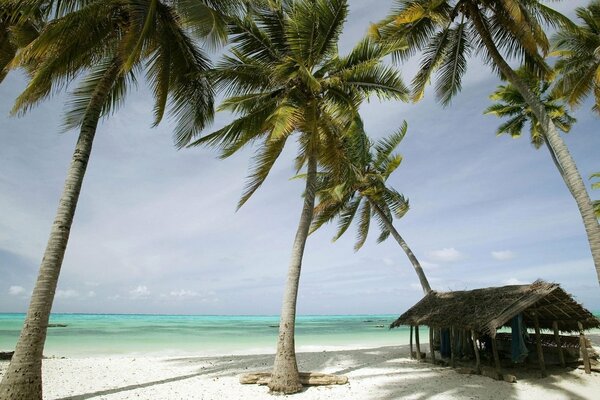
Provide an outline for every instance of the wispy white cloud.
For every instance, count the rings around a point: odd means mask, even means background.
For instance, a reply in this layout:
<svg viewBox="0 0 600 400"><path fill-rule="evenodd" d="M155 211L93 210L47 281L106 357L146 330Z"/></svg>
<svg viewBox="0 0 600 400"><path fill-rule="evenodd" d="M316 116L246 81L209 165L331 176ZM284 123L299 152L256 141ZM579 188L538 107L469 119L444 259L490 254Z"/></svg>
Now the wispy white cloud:
<svg viewBox="0 0 600 400"><path fill-rule="evenodd" d="M15 285L9 287L8 293L13 296L17 296L25 293L25 289L21 286Z"/></svg>
<svg viewBox="0 0 600 400"><path fill-rule="evenodd" d="M140 299L149 297L151 293L147 286L141 285L140 285L135 288L129 291L130 298L135 299Z"/></svg>
<svg viewBox="0 0 600 400"><path fill-rule="evenodd" d="M179 298L189 298L201 296L198 292L190 290L184 289L179 289L181 290L177 290L169 292L169 296Z"/></svg>
<svg viewBox="0 0 600 400"><path fill-rule="evenodd" d="M62 290L64 289L58 289L55 294L56 298L63 299L75 298L80 296L79 292L76 290L72 289L68 289Z"/></svg>
<svg viewBox="0 0 600 400"><path fill-rule="evenodd" d="M504 250L500 251L492 251L491 254L493 258L500 261L504 261L514 259L516 255L513 251L507 250Z"/></svg>
<svg viewBox="0 0 600 400"><path fill-rule="evenodd" d="M440 262L454 262L463 259L464 257L462 253L453 247L449 248L445 248L438 250L432 251L428 253L429 258L435 261Z"/></svg>

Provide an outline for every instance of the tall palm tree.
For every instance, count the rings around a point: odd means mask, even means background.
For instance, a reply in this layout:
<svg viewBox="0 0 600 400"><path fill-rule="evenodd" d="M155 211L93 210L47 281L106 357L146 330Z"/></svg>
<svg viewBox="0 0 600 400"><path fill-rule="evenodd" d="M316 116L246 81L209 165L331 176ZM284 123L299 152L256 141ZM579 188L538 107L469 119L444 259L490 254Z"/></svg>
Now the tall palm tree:
<svg viewBox="0 0 600 400"><path fill-rule="evenodd" d="M407 126L405 121L398 131L376 143L372 143L362 129L362 123L357 121L355 130L346 140L351 172L345 176L344 182L338 182L336 176L321 174L318 186L319 203L315 208L315 217L311 229L312 233L324 224L338 218L338 231L333 240L339 239L348 229L357 215L359 219L357 241L354 248L357 252L365 243L369 230L371 220L375 218L379 224L381 232L377 242L385 241L391 234L406 254L410 261L418 277L424 293L428 294L432 289L418 260L406 242L393 225L393 218L401 218L408 210L409 204L406 198L386 184L388 178L401 164L402 156L394 152L406 134Z"/></svg>
<svg viewBox="0 0 600 400"><path fill-rule="evenodd" d="M42 399L41 361L50 313L76 207L99 119L115 111L124 100L130 85L144 72L155 98L154 125L159 124L167 108L177 122L173 138L178 147L185 146L213 117L213 90L205 74L209 66L208 60L189 33L186 24L207 19L208 1L202 2L203 7L187 8L183 11L166 2L156 1L99 0L90 2L77 10L50 22L30 45L19 53L16 60L27 69L32 79L16 102L14 112L23 112L50 95L79 74L84 73L72 95L65 120L65 129L79 128L80 132L50 235L33 292L26 318L13 358L0 383L0 399Z"/></svg>
<svg viewBox="0 0 600 400"><path fill-rule="evenodd" d="M600 0L594 0L586 7L580 7L576 9L576 14L581 22L582 26L570 25L564 26L553 38L554 49L552 55L560 57L555 66L560 75L556 85L557 92L565 96L571 106L577 106L592 92L596 100L593 107L594 112L600 113L600 58L597 53L600 46Z"/></svg>
<svg viewBox="0 0 600 400"><path fill-rule="evenodd" d="M529 124L530 142L537 150L545 144L549 151L552 159L560 173L565 174L558 160L541 129L539 121L519 91L511 84L499 85L490 98L497 102L486 109L483 114L490 114L509 119L500 125L497 131L497 135L510 134L514 139L521 136L526 124ZM576 119L569 114L564 104L561 96L552 91L550 82L536 78L530 74L525 69L521 69L516 72L528 85L533 93L538 97L557 129L565 133L569 132Z"/></svg>
<svg viewBox="0 0 600 400"><path fill-rule="evenodd" d="M272 392L294 393L301 389L295 353L294 336L296 305L303 254L313 215L317 170L319 166L334 171L339 170L344 155L339 144L346 128L358 111L361 101L368 95L375 94L382 98L407 99L407 90L396 71L380 63L388 49L374 45L370 39L363 40L344 58L337 54L337 43L348 11L347 0L278 0L255 6L251 17L234 20L231 27L232 53L225 56L217 69L216 78L228 96L219 109L236 113L236 120L194 143L220 147L225 158L251 143L260 143L260 149L254 159L254 167L238 206L242 206L263 183L290 137L296 133L298 145L296 168L300 170L306 167L306 182L302 212L293 245L281 312L276 356L269 386Z"/></svg>
<svg viewBox="0 0 600 400"><path fill-rule="evenodd" d="M418 100L423 96L424 90L435 73L437 80L436 90L438 99L446 106L460 90L462 78L466 70L467 60L471 55L480 54L492 68L514 86L530 106L540 125L540 129L546 137L548 144L559 163L564 181L574 198L581 214L589 243L599 282L600 278L600 226L595 216L591 201L582 178L554 123L540 100L527 84L507 62L508 57L517 59L539 78L545 78L552 72L542 58L549 50L550 44L541 26L545 23L556 27L573 25L571 21L554 10L535 0L397 0L391 15L377 25L371 32L384 41L402 43L407 47L395 53L395 57L401 59L412 55L419 50L424 50L419 72L413 80L413 99Z"/></svg>

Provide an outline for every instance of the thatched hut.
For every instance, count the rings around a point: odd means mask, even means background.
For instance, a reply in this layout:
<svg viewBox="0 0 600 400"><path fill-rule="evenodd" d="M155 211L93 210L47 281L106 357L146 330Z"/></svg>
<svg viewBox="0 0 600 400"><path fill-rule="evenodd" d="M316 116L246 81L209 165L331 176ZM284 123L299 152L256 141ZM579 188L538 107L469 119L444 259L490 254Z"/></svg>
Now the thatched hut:
<svg viewBox="0 0 600 400"><path fill-rule="evenodd" d="M449 342L450 347L456 347L455 335L463 337L463 344L469 343L477 360L477 366L479 370L479 352L482 337L489 338L497 371L501 370L497 347L497 329L504 327L514 327L516 321L524 326L535 329L536 350L543 376L546 374L542 348L544 342L548 343L548 337L557 350L561 364L565 364L563 350L565 343L561 343L560 333L580 333L580 347L587 373L590 368L583 331L600 327L600 321L562 289L559 285L538 280L530 285L515 285L477 289L466 291L440 292L432 291L390 325L390 329L403 325L412 327L425 326L430 327L430 342L432 359L434 356L432 334L434 330L448 330L453 337ZM540 329L552 330L555 336L541 334ZM417 358L421 357L417 331ZM451 349L451 363L453 366L455 349ZM568 338L563 338L563 342L569 342ZM506 339L511 335L504 334Z"/></svg>

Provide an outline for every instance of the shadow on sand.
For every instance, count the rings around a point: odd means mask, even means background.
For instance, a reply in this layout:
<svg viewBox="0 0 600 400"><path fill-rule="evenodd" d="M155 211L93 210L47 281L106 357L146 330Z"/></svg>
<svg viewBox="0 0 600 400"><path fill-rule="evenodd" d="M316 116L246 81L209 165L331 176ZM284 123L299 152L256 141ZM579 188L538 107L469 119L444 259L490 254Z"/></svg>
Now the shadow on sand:
<svg viewBox="0 0 600 400"><path fill-rule="evenodd" d="M515 384L506 383L475 375L458 375L454 369L408 359L408 346L392 346L373 349L331 351L316 353L298 353L299 368L303 371L316 371L348 375L351 383L359 384L377 379L377 384L367 398L381 400L389 400L409 397L413 399L425 399L444 394L453 398L478 399L485 393L494 398L517 399L516 385L540 385L557 397L578 400L586 400L580 395L562 387L557 383L569 380L575 383L581 378L561 368L550 368L548 377L541 379L537 370L523 368L506 370L518 377L519 382ZM159 361L181 367L196 369L196 372L159 380L61 398L56 400L82 400L176 382L202 376L210 378L233 377L252 371L268 371L273 362L273 355L247 355L243 356L197 357L173 358ZM434 383L423 384L428 380L434 380Z"/></svg>

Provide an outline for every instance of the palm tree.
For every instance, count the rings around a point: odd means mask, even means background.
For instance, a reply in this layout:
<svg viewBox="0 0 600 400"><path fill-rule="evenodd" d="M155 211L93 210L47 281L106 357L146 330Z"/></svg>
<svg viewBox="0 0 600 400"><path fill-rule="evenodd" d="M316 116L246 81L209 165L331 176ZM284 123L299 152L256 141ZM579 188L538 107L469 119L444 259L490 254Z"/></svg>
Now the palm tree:
<svg viewBox="0 0 600 400"><path fill-rule="evenodd" d="M600 114L600 57L598 57L598 48L600 48L600 0L592 0L587 7L580 7L576 9L576 14L582 22L582 26L570 25L564 26L553 38L554 50L552 55L560 57L555 66L560 75L556 85L557 92L565 96L570 106L578 106L592 92L595 98L594 111Z"/></svg>
<svg viewBox="0 0 600 400"><path fill-rule="evenodd" d="M159 124L167 108L177 122L173 138L178 147L184 146L211 120L213 113L213 90L205 74L209 66L208 60L184 27L194 21L207 21L206 11L196 7L181 12L171 4L154 0L144 1L105 0L90 2L79 9L49 23L29 46L20 52L16 60L29 71L31 80L23 93L17 99L14 110L24 112L81 73L85 74L72 94L65 122L66 129L79 128L80 132L56 215L34 289L24 325L12 360L0 384L0 399L42 399L41 363L50 312L77 202L99 120L115 111L124 99L129 87L140 73L145 73L155 99L154 125ZM209 2L202 2L203 7L208 9Z"/></svg>
<svg viewBox="0 0 600 400"><path fill-rule="evenodd" d="M600 226L595 216L591 201L582 178L554 123L540 100L527 84L507 62L507 58L517 58L531 73L540 78L550 77L551 71L540 54L546 55L550 46L542 27L544 23L556 26L570 26L572 22L554 10L534 0L397 0L391 15L377 25L371 32L385 42L403 43L407 49L395 52L395 57L401 59L412 55L419 50L424 50L419 72L413 80L413 99L419 100L433 75L437 74L436 96L446 106L460 90L462 78L466 70L467 60L471 55L480 54L491 67L515 87L529 105L537 120L551 150L556 156L564 181L574 198L582 216L597 274L600 283Z"/></svg>
<svg viewBox="0 0 600 400"><path fill-rule="evenodd" d="M560 173L565 174L541 129L539 121L519 91L512 84L500 85L490 98L497 102L486 109L483 114L492 114L501 118L506 117L510 119L500 125L497 131L497 135L509 134L514 138L520 137L527 123L529 124L530 142L537 150L545 144L549 151L552 159ZM530 74L525 69L521 69L516 72L528 85L533 93L537 96L555 125L560 131L568 133L576 119L569 114L560 96L550 90L551 86L550 82L538 79Z"/></svg>
<svg viewBox="0 0 600 400"><path fill-rule="evenodd" d="M355 131L347 139L351 173L347 174L343 182L337 182L336 176L321 174L319 181L319 203L315 208L315 216L311 231L312 233L324 224L338 218L338 231L333 240L339 239L348 229L357 214L359 219L357 241L354 248L357 252L366 241L372 217L378 221L381 232L377 242L385 241L391 234L407 255L418 277L424 293L428 294L432 289L418 260L406 242L395 228L392 221L394 217L400 218L408 211L409 203L405 197L387 185L386 181L399 166L403 156L394 152L406 134L407 126L405 121L398 131L376 143L372 143L362 129L362 123L357 120Z"/></svg>
<svg viewBox="0 0 600 400"><path fill-rule="evenodd" d="M261 147L253 160L255 165L238 206L242 206L263 183L282 151L289 137L296 133L298 143L297 170L306 169L306 182L302 212L293 245L281 312L276 356L269 386L272 392L294 393L301 389L295 353L294 336L296 305L303 254L313 215L317 170L319 165L333 172L341 170L343 155L340 139L358 111L359 104L368 95L375 94L382 98L407 99L407 91L396 71L380 63L388 49L373 44L369 39L362 40L345 58L337 55L337 44L348 9L346 0L281 0L255 6L250 17L242 19L234 19L231 28L232 53L225 56L217 69L216 79L228 96L219 108L237 114L233 122L194 143L220 147L223 157L227 157L249 144L260 142Z"/></svg>

